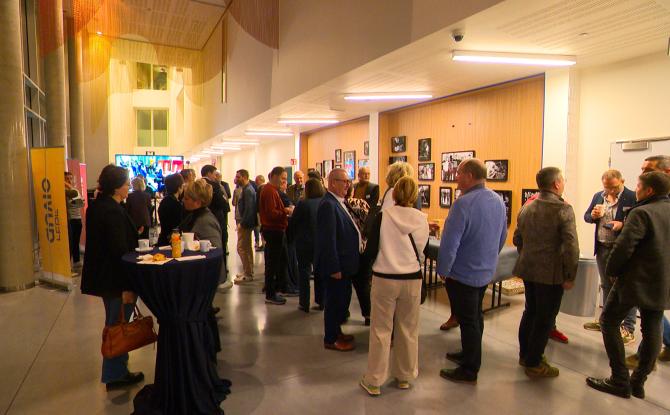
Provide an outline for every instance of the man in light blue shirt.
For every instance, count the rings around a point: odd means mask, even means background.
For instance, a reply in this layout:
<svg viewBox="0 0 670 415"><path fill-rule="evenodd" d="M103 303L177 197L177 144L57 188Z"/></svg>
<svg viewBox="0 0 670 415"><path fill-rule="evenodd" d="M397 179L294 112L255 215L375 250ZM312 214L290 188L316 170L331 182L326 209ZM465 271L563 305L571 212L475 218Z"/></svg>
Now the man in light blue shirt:
<svg viewBox="0 0 670 415"><path fill-rule="evenodd" d="M497 265L498 255L504 245L507 235L506 209L500 196L485 187L486 168L483 162L475 158L462 161L456 172L457 189L461 190L462 194L451 207L442 235L437 263L437 273L443 279L450 299L452 311L460 324L462 351L454 353L447 353L447 358L458 364L457 369L442 369L440 375L446 379L457 382L475 384L481 363L481 340L483 333L483 325L482 302L487 286L492 280Z"/></svg>

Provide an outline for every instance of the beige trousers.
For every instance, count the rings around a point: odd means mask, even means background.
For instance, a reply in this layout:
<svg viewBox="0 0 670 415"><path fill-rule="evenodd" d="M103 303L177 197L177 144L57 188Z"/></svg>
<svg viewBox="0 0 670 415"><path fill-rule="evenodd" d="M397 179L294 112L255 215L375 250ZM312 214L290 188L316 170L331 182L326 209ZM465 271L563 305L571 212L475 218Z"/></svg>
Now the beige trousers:
<svg viewBox="0 0 670 415"><path fill-rule="evenodd" d="M238 224L237 227L237 251L242 263L243 269L244 276L253 276L253 260L252 237L252 229L245 228Z"/></svg>
<svg viewBox="0 0 670 415"><path fill-rule="evenodd" d="M373 276L371 292L371 322L369 342L368 369L364 379L367 383L376 386L381 386L388 379L389 362L391 351L391 335L395 330L391 372L391 376L407 381L415 379L418 375L418 334L421 288L421 280L393 280Z"/></svg>

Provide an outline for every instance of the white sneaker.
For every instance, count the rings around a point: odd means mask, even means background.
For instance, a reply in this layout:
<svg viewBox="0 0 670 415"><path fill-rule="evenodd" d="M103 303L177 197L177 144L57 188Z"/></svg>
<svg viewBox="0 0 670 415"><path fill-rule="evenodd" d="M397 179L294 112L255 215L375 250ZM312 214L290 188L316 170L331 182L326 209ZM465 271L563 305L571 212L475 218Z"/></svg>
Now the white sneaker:
<svg viewBox="0 0 670 415"><path fill-rule="evenodd" d="M229 280L226 280L225 282L218 285L218 289L222 291L224 291L228 290L233 287L233 281Z"/></svg>
<svg viewBox="0 0 670 415"><path fill-rule="evenodd" d="M241 284L249 282L252 282L254 278L253 276L248 276L240 274L238 274L234 281L235 284Z"/></svg>

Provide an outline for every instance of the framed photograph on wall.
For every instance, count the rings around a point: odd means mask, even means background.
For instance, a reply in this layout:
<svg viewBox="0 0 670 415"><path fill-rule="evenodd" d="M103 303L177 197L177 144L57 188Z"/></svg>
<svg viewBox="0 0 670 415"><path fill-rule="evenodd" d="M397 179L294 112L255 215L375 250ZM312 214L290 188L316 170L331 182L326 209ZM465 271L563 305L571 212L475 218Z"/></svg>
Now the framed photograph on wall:
<svg viewBox="0 0 670 415"><path fill-rule="evenodd" d="M335 164L334 168L335 167L337 169L341 169L342 167L342 165L340 164Z"/></svg>
<svg viewBox="0 0 670 415"><path fill-rule="evenodd" d="M455 181L456 177L456 172L458 167L462 161L466 159L475 157L475 150L471 151L449 152L441 153L441 175L442 181L448 182L451 181Z"/></svg>
<svg viewBox="0 0 670 415"><path fill-rule="evenodd" d="M460 189L456 189L454 192L454 203L461 195L462 191Z"/></svg>
<svg viewBox="0 0 670 415"><path fill-rule="evenodd" d="M525 205L530 198L539 193L539 189L522 189L521 198L521 207L525 206Z"/></svg>
<svg viewBox="0 0 670 415"><path fill-rule="evenodd" d="M334 164L334 160L330 159L332 160L324 160L323 162L323 166L322 177L326 178L328 175L333 169Z"/></svg>
<svg viewBox="0 0 670 415"><path fill-rule="evenodd" d="M354 180L356 175L355 151L344 151L344 168L347 172L349 179Z"/></svg>
<svg viewBox="0 0 670 415"><path fill-rule="evenodd" d="M364 156L369 156L369 141L364 141L364 150L363 152Z"/></svg>
<svg viewBox="0 0 670 415"><path fill-rule="evenodd" d="M430 187L432 186L428 185L427 185L422 184L418 185L418 190L419 198L421 201L421 207L424 208L429 208L430 206Z"/></svg>
<svg viewBox="0 0 670 415"><path fill-rule="evenodd" d="M369 160L367 159L359 159L358 162L358 167L359 169L363 167L368 167L369 165Z"/></svg>
<svg viewBox="0 0 670 415"><path fill-rule="evenodd" d="M435 163L418 163L418 180L433 181L435 176Z"/></svg>
<svg viewBox="0 0 670 415"><path fill-rule="evenodd" d="M512 191L504 190L494 190L494 192L500 195L504 203L506 209L507 219L507 225L509 226L511 225L512 203Z"/></svg>
<svg viewBox="0 0 670 415"><path fill-rule="evenodd" d="M391 137L391 149L392 153L399 153L406 152L406 136L393 136L395 137Z"/></svg>
<svg viewBox="0 0 670 415"><path fill-rule="evenodd" d="M508 160L486 160L485 163L487 170L487 181L508 181Z"/></svg>
<svg viewBox="0 0 670 415"><path fill-rule="evenodd" d="M315 170L320 173L319 174L323 175L323 164L320 162L318 162L317 161L316 166Z"/></svg>
<svg viewBox="0 0 670 415"><path fill-rule="evenodd" d="M335 163L341 163L342 161L342 150L340 149L336 149L335 152Z"/></svg>
<svg viewBox="0 0 670 415"><path fill-rule="evenodd" d="M431 138L424 138L418 140L418 161L431 161Z"/></svg>
<svg viewBox="0 0 670 415"><path fill-rule="evenodd" d="M407 156L390 156L389 159L389 165L393 164L393 163L401 161L403 162L407 162Z"/></svg>
<svg viewBox="0 0 670 415"><path fill-rule="evenodd" d="M440 207L445 208L450 208L452 203L452 188L450 187L440 187Z"/></svg>

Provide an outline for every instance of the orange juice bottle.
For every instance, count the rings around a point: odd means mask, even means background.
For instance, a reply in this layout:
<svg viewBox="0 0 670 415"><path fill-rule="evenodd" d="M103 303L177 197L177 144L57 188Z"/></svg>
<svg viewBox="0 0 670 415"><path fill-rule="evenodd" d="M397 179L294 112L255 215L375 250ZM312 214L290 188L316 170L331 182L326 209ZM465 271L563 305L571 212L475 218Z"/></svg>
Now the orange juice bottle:
<svg viewBox="0 0 670 415"><path fill-rule="evenodd" d="M180 234L178 229L174 229L171 235L171 239L172 257L175 258L180 258L181 256L181 239Z"/></svg>

